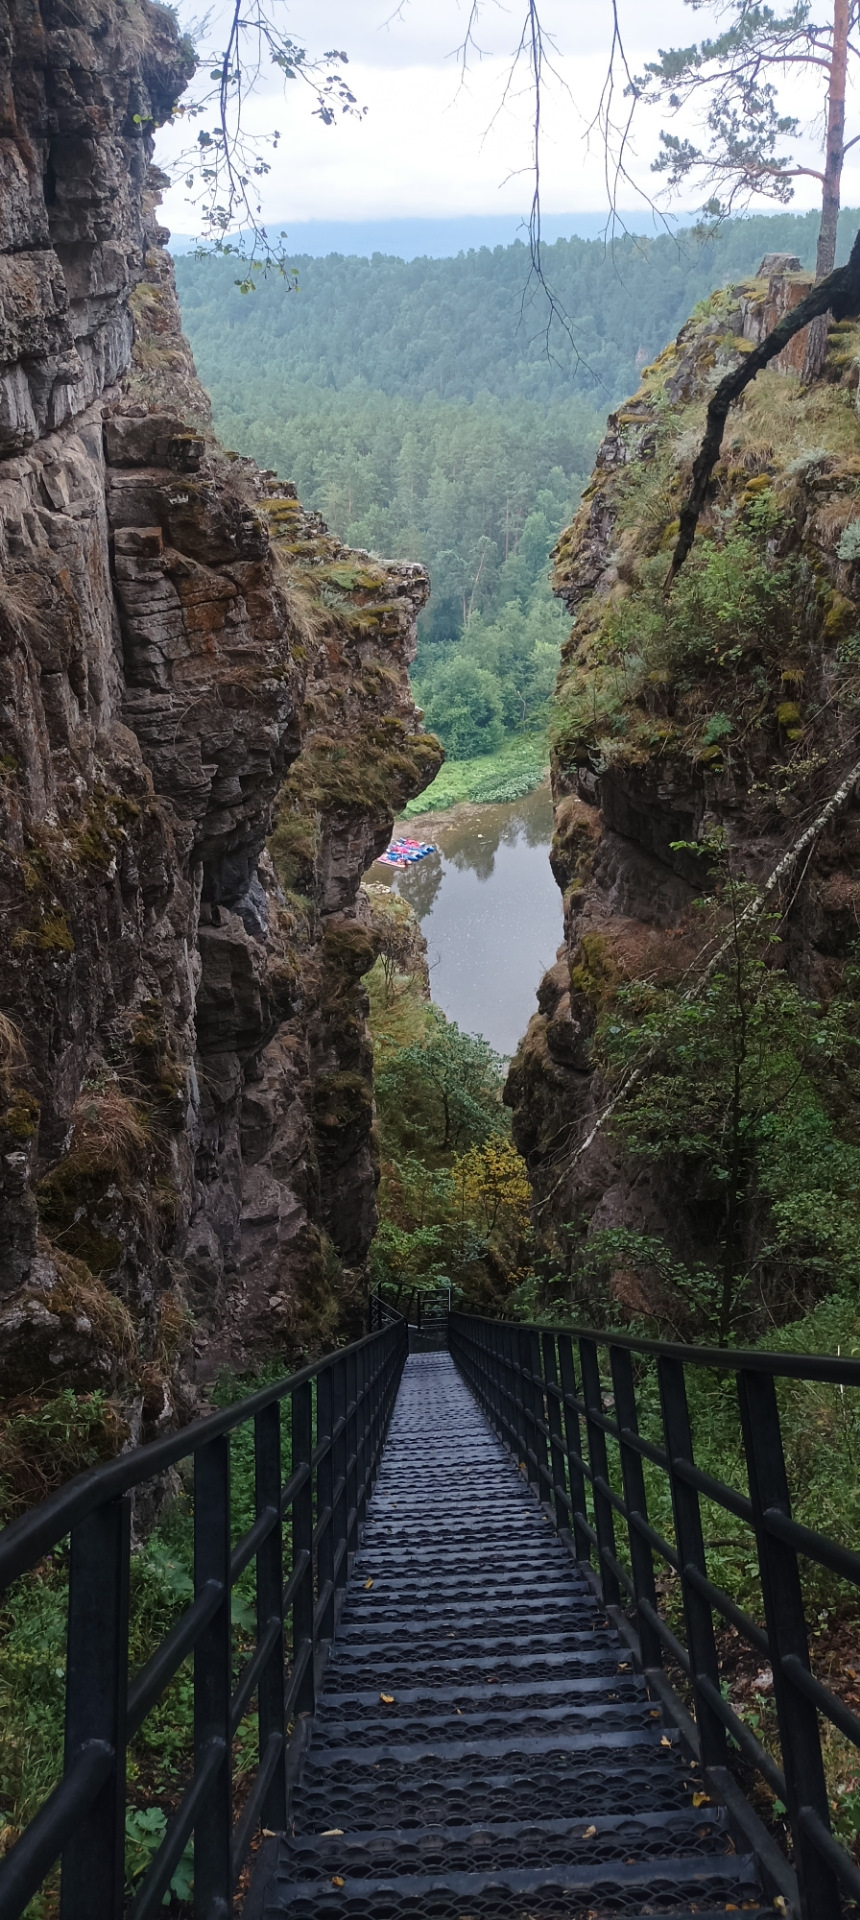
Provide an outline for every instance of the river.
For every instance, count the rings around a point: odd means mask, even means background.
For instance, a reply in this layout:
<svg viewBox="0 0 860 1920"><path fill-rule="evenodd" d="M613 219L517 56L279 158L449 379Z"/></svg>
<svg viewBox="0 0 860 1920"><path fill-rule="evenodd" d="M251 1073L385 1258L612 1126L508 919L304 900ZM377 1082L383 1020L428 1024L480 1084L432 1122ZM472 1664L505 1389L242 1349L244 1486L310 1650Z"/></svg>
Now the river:
<svg viewBox="0 0 860 1920"><path fill-rule="evenodd" d="M432 998L462 1030L482 1035L504 1056L513 1054L535 1008L536 991L544 970L553 963L562 937L561 897L549 867L548 850L552 833L552 806L548 781L516 802L494 805L460 805L445 815L431 814L398 823L395 833L433 842L439 851L402 873L378 864L372 869L372 879L393 885L417 911L428 946Z"/></svg>

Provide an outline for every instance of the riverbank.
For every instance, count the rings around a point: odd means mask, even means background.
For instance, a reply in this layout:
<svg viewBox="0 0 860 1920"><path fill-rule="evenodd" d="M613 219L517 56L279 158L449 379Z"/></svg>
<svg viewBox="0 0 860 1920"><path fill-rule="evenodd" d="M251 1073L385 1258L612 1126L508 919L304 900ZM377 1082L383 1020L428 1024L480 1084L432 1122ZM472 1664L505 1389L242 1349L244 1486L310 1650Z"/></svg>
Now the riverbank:
<svg viewBox="0 0 860 1920"><path fill-rule="evenodd" d="M415 800L408 804L402 818L412 821L425 815L447 812L462 802L476 805L512 802L532 792L547 776L549 765L549 750L546 734L541 734L509 740L496 753L465 760L447 761L429 787Z"/></svg>

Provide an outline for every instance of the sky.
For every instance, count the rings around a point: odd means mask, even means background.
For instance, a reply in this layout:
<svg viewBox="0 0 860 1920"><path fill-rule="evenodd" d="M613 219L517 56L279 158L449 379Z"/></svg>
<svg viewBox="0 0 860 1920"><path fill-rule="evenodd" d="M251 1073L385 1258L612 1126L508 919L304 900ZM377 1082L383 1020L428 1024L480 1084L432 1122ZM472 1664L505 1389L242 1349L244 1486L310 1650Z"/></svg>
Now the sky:
<svg viewBox="0 0 860 1920"><path fill-rule="evenodd" d="M463 39L471 0L349 0L270 0L286 30L315 52L341 47L348 53L351 87L367 113L326 128L313 115L306 89L293 82L285 94L276 83L262 84L246 105L247 122L260 132L278 128L281 138L271 173L262 187L263 215L270 227L298 231L303 221L357 221L478 215L527 215L531 195L530 150L531 105L525 72L514 78L506 104L500 105L526 0L478 0L477 34L484 57L474 57L463 75L455 51ZM542 206L551 214L603 210L608 204L602 141L590 128L606 69L611 19L610 0L542 0L541 18L554 39L556 77L548 75L542 152ZM631 68L637 72L658 47L688 43L711 25L707 9L698 6L694 17L680 0L619 0L619 15ZM629 161L634 184L626 183L618 197L625 208L636 206L636 186L653 195L656 183L650 167L665 114L642 115ZM197 224L184 187L176 184L164 199L163 219L178 233L194 233ZM170 128L158 136L156 158L166 167L179 148L180 133ZM846 169L842 202L856 205L860 199L860 167ZM801 181L793 204L799 209L816 203L815 182ZM218 45L218 6L209 20L207 46ZM183 25L192 19L187 4L178 8Z"/></svg>

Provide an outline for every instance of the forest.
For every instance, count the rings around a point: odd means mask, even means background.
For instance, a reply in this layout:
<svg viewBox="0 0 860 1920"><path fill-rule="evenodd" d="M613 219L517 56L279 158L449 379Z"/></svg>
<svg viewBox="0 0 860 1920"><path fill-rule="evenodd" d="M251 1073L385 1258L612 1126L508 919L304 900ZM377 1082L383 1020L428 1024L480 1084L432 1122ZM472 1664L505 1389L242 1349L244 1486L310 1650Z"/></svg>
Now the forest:
<svg viewBox="0 0 860 1920"><path fill-rule="evenodd" d="M783 213L728 221L709 239L692 230L653 238L625 237L608 249L601 241L559 240L544 250L544 273L564 317L547 330L547 296L529 277L528 252L521 243L441 259L297 258L295 284L275 274L258 276L254 291L241 292L231 260L186 256L175 263L183 317L223 442L296 483L300 495L349 545L426 564L433 592L420 626L414 685L428 722L455 761L493 754L511 737L539 735L545 722L567 621L546 587L547 556L575 510L610 408L637 386L641 369L679 329L696 303L721 282L752 273L766 251L795 251L805 264L815 257L816 215ZM848 209L840 219L844 252L857 222Z"/></svg>

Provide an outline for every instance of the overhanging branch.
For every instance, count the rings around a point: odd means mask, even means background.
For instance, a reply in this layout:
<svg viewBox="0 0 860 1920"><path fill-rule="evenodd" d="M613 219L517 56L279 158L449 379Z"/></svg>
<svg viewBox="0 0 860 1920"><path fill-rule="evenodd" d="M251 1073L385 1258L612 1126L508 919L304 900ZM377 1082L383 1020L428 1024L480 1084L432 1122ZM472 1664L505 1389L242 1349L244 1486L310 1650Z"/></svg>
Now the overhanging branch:
<svg viewBox="0 0 860 1920"><path fill-rule="evenodd" d="M677 574L691 550L700 516L705 504L712 473L720 453L727 416L732 405L761 370L784 349L790 340L813 320L832 311L838 320L860 313L860 235L858 231L847 263L824 278L794 307L744 360L742 364L720 382L707 408L705 433L694 464L691 491L680 515L678 537L664 589L668 593Z"/></svg>

